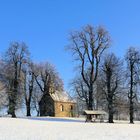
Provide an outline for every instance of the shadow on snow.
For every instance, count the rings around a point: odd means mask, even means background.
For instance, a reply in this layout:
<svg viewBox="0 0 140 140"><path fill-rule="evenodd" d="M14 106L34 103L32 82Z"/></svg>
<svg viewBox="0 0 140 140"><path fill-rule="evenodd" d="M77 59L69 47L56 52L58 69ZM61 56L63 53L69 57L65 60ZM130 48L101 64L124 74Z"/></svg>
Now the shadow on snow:
<svg viewBox="0 0 140 140"><path fill-rule="evenodd" d="M49 117L27 117L29 118L25 118L31 120L46 121L57 122L86 122L84 120L80 120L65 118L57 118L53 117L55 118Z"/></svg>

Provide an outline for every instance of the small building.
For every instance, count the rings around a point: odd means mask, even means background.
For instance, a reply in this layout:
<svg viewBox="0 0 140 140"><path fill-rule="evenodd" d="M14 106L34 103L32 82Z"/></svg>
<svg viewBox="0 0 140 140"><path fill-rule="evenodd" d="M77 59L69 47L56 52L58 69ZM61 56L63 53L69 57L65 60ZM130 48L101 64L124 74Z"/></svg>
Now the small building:
<svg viewBox="0 0 140 140"><path fill-rule="evenodd" d="M97 119L99 119L101 123L102 122L104 121L104 117L107 113L105 111L97 110L85 110L84 113L85 116L86 114L86 121L84 122L95 121Z"/></svg>
<svg viewBox="0 0 140 140"><path fill-rule="evenodd" d="M40 103L40 115L42 116L46 116L63 117L74 117L75 115L76 102L69 96L67 92L63 91L57 91L50 93L43 97L43 98ZM41 103L42 102L44 102L45 100L45 104Z"/></svg>

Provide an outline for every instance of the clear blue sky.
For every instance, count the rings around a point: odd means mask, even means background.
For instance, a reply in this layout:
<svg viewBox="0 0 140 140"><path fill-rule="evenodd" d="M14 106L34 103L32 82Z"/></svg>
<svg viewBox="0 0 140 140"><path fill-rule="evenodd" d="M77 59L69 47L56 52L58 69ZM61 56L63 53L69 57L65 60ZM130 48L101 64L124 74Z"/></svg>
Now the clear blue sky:
<svg viewBox="0 0 140 140"><path fill-rule="evenodd" d="M79 29L87 24L102 25L109 31L112 38L112 51L118 55L123 56L127 48L132 45L138 47L140 46L140 0L0 0L0 52L4 52L8 47L11 41L24 41L29 47L32 57L36 61L49 61L55 65L63 80L64 80L65 88L68 89L69 80L73 78L74 74L73 65L71 55L64 51L64 47L69 44L68 39L68 35L71 30Z"/></svg>

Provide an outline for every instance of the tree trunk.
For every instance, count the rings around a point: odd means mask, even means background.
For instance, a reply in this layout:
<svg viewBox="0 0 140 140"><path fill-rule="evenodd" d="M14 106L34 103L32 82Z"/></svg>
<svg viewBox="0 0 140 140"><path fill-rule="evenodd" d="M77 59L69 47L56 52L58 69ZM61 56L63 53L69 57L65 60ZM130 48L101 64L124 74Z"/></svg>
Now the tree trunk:
<svg viewBox="0 0 140 140"><path fill-rule="evenodd" d="M31 116L31 109L30 102L27 102L26 105L27 112L26 116Z"/></svg>
<svg viewBox="0 0 140 140"><path fill-rule="evenodd" d="M11 114L14 119L16 116L15 111L16 109L17 95L18 90L17 92L18 86L18 76L17 78L18 75L17 70L18 72L17 65L17 61L15 64L15 73L13 82L13 86L14 90L12 90L12 94L10 96L9 103L9 107L8 114Z"/></svg>
<svg viewBox="0 0 140 140"><path fill-rule="evenodd" d="M130 113L129 111L130 117L130 123L133 124L134 123L133 120L133 112L134 114L133 101L134 96L133 93L134 95L133 90L133 86L134 82L132 81L134 81L133 76L133 71L134 67L135 66L131 65L131 70L130 68L131 74L131 79L130 92L130 96L128 96L130 101L130 108L129 109Z"/></svg>
<svg viewBox="0 0 140 140"><path fill-rule="evenodd" d="M134 110L133 106L133 102L131 98L130 101L130 123L133 124L134 123L133 119L134 111L132 110Z"/></svg>
<svg viewBox="0 0 140 140"><path fill-rule="evenodd" d="M17 117L16 116L15 112L16 108L16 100L15 93L12 92L10 96L9 94L9 103L8 114L12 115L13 118Z"/></svg>
<svg viewBox="0 0 140 140"><path fill-rule="evenodd" d="M114 114L113 109L113 96L114 92L113 94L111 88L111 83L112 71L109 69L107 73L107 87L108 97L107 101L108 99L108 109L109 113L108 122L110 123L114 123L113 120L113 112Z"/></svg>
<svg viewBox="0 0 140 140"><path fill-rule="evenodd" d="M93 96L91 91L89 91L89 99L88 110L93 110Z"/></svg>
<svg viewBox="0 0 140 140"><path fill-rule="evenodd" d="M93 93L92 87L89 92L89 97L88 110L93 110L93 98L92 91ZM91 115L87 115L87 122L92 122L92 116Z"/></svg>
<svg viewBox="0 0 140 140"><path fill-rule="evenodd" d="M113 116L114 112L113 111L113 106L112 99L109 99L108 106L109 113L108 122L110 123L114 123L113 120Z"/></svg>
<svg viewBox="0 0 140 140"><path fill-rule="evenodd" d="M12 118L16 118L15 109L15 105L14 101L10 100L9 99L9 103L8 114L12 115Z"/></svg>

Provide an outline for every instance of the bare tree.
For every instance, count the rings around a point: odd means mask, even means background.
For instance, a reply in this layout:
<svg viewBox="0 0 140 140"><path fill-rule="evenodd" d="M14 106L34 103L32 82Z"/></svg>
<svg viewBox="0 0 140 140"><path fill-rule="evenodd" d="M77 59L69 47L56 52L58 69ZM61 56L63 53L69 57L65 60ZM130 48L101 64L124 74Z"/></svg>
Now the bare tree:
<svg viewBox="0 0 140 140"><path fill-rule="evenodd" d="M86 110L88 107L88 96L87 92L88 94L88 90L87 86L81 77L79 77L81 76L77 77L74 79L73 80L70 84L72 87L73 92L77 95L78 95L79 99L84 102L86 103Z"/></svg>
<svg viewBox="0 0 140 140"><path fill-rule="evenodd" d="M103 53L109 46L110 42L110 38L107 31L101 27L95 28L89 25L88 25L85 27L80 31L74 32L70 34L70 37L71 45L68 46L68 48L72 53L72 54L77 62L79 63L78 67L80 71L82 78L88 89L87 94L86 92L88 99L88 109L91 110L93 109L93 101L94 101L93 97L94 91L93 86L96 81L98 74L98 70L100 61ZM91 120L91 118L88 119Z"/></svg>
<svg viewBox="0 0 140 140"><path fill-rule="evenodd" d="M14 42L10 44L10 46L6 52L5 55L2 60L4 64L3 67L4 69L2 77L2 81L6 86L7 91L8 95L9 102L8 109L8 114L10 114L13 116L11 117L16 117L16 116L15 112L18 100L18 96L19 97L21 92L20 89L21 74L23 65L27 62L29 55L29 53L27 47L24 42L23 43Z"/></svg>
<svg viewBox="0 0 140 140"><path fill-rule="evenodd" d="M57 90L63 90L63 83L61 79L59 78L58 74L55 69L51 64L47 63L44 64L36 65L36 69L37 71L33 73L34 76L37 84L39 87L42 93L42 96L39 102L39 106L40 116L44 116L48 115L53 116L54 109L53 106L53 101L51 97L50 99L50 94L51 94ZM47 104L51 105L48 107L48 109L46 104Z"/></svg>
<svg viewBox="0 0 140 140"><path fill-rule="evenodd" d="M31 105L34 92L33 94L34 90L35 82L35 79L33 74L34 70L34 64L30 62L27 66L23 71L24 75L24 93L26 108L27 112L26 114L27 116L31 116Z"/></svg>
<svg viewBox="0 0 140 140"><path fill-rule="evenodd" d="M103 91L103 93L104 93L107 100L108 106L108 115L109 113L108 121L109 123L113 123L114 107L114 102L117 94L121 92L121 88L120 88L122 84L123 78L123 66L122 68L123 64L122 61L118 58L112 53L107 55L106 54L106 58L105 56L101 69L100 78L101 83L100 81L100 87Z"/></svg>
<svg viewBox="0 0 140 140"><path fill-rule="evenodd" d="M134 120L134 99L136 99L137 92L136 94L136 91L138 90L136 90L139 79L139 75L140 61L140 53L136 48L132 47L130 47L127 52L125 58L125 59L127 63L127 76L129 89L128 93L129 103L130 107L129 105L130 121L130 123L134 123L133 118Z"/></svg>

